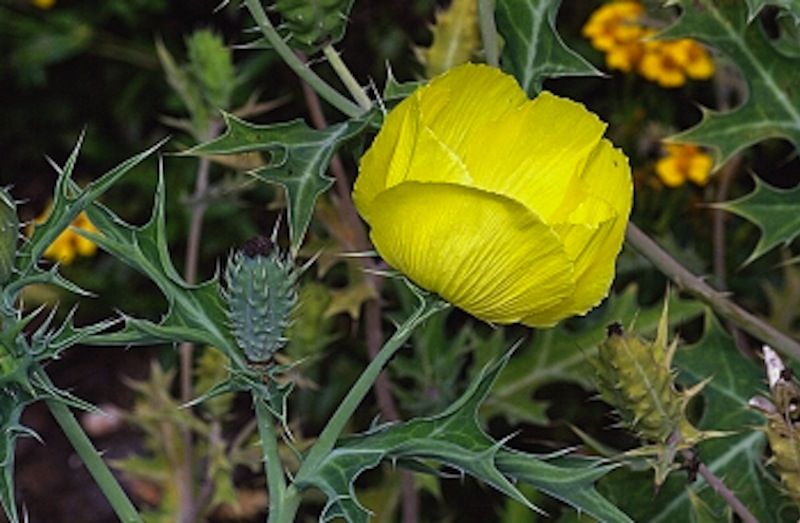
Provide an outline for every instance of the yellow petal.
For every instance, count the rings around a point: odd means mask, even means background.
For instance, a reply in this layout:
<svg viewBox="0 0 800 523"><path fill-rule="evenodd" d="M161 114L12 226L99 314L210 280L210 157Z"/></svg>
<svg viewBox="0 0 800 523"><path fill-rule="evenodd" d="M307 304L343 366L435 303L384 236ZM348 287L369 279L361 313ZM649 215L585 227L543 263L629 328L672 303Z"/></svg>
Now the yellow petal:
<svg viewBox="0 0 800 523"><path fill-rule="evenodd" d="M520 204L501 195L452 184L405 182L383 192L376 197L370 222L372 240L378 252L391 266L406 274L415 283L438 294L455 305L486 321L501 323L516 323L534 307L546 308L561 302L573 290L572 266L556 234L536 216Z"/></svg>
<svg viewBox="0 0 800 523"><path fill-rule="evenodd" d="M394 177L404 176L408 169L417 139L418 119L419 113L416 97L413 95L408 97L399 104L387 115L379 132L368 151L362 156L359 167L359 174L354 184L353 199L360 212L364 214L370 203L378 193L386 188L386 179L392 172Z"/></svg>
<svg viewBox="0 0 800 523"><path fill-rule="evenodd" d="M631 208L633 188L627 158L604 138L599 145L589 161L581 178L588 189L589 195L570 215L565 223L553 226L564 244L568 256L574 265L575 290L566 300L554 307L537 311L523 319L523 323L534 325L553 322L568 316L583 314L596 305L606 296L614 276L615 261L621 249Z"/></svg>
<svg viewBox="0 0 800 523"><path fill-rule="evenodd" d="M503 120L488 123L475 133L464 153L464 161L476 187L500 193L519 201L548 223L557 211L565 206L573 208L578 203L566 201L579 197L572 189L587 160L601 138L606 126L597 116L590 112L581 104L543 91L538 97L506 115Z"/></svg>
<svg viewBox="0 0 800 523"><path fill-rule="evenodd" d="M477 64L464 64L434 79L426 86L415 93L418 98L422 124L430 128L435 136L453 150L461 154L465 143L469 142L471 134L489 122L504 118L507 114L529 100L513 77L503 73L498 68Z"/></svg>

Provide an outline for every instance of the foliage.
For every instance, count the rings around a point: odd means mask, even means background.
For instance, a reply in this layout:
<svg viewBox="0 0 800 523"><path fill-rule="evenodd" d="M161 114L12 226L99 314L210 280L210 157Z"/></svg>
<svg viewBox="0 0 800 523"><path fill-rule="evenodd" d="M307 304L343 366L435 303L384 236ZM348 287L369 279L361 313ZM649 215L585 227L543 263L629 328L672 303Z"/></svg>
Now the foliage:
<svg viewBox="0 0 800 523"><path fill-rule="evenodd" d="M206 519L284 522L299 520L393 521L416 504L420 521L713 521L733 519L731 507L692 468L691 451L761 522L797 521L795 383L789 368L779 376L789 392L770 391L771 411L746 406L765 391L759 344L774 325L786 365L797 368L798 291L798 72L800 8L795 0L635 2L642 16L613 27L640 65L621 68L597 42L607 26L580 34L604 4L544 0L357 2L352 0L223 2L219 9L160 0L17 3L0 7L0 42L8 48L3 162L0 171L0 502L8 520L50 520L62 517L67 496L75 519L104 521L103 496L121 521ZM633 222L670 252L653 255L630 239L616 265L616 282L607 299L587 315L544 328L486 325L406 281L374 256L368 232L353 206L350 191L364 152L392 109L432 77L466 61L492 61L497 41L501 65L530 97L543 90L572 98L609 122L606 134L630 159L636 196ZM19 438L53 438L36 405L49 409L104 495L74 479L73 467L46 463L53 476L76 487L37 498L45 483L29 454L44 455L40 445L22 446ZM95 411L108 400L125 406L117 434L99 442L122 477L122 488L69 410ZM44 260L61 235L78 236L106 253L57 265ZM693 444L674 445L675 424L653 423L653 405L666 406ZM517 135L545 144L565 113ZM612 370L603 368L604 404L591 361L614 347ZM621 389L670 400L629 407ZM247 239L271 232L270 251L253 257ZM679 270L663 269L682 263L725 292L710 291ZM645 341L627 335L607 340L607 327L617 321ZM64 164L40 162L42 151L60 153L71 146ZM480 153L499 150L500 136L487 136ZM442 217L443 201L432 199L424 212ZM428 159L421 177L438 176L437 163ZM401 216L410 228L420 227L421 213ZM79 216L88 216L96 230L75 229ZM640 365L655 353L663 357L654 369ZM647 466L656 446L660 476ZM622 417L635 433L609 425ZM73 135L85 124L89 130L73 145ZM693 437L691 426L718 438ZM684 292L666 290L666 275ZM678 333L665 354L667 331ZM651 79L642 78L647 52ZM605 59L610 76L593 63ZM505 177L500 160L489 167ZM114 350L110 368L99 362ZM157 167L149 158L166 150ZM699 122L692 107L706 107ZM671 313L659 323L665 301Z"/></svg>

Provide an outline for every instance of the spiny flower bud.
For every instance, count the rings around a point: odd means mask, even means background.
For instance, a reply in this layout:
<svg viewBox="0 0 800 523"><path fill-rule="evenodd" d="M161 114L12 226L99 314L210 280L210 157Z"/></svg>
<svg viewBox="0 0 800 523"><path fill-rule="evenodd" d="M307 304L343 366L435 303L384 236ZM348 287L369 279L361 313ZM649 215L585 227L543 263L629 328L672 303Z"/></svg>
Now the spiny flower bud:
<svg viewBox="0 0 800 523"><path fill-rule="evenodd" d="M284 27L288 30L289 34L288 44L295 48L306 51L313 51L322 45L339 41L344 35L347 19L354 0L318 0L311 2L307 0L277 0L274 5L274 9L281 15Z"/></svg>
<svg viewBox="0 0 800 523"><path fill-rule="evenodd" d="M283 348L287 340L284 335L297 300L295 284L300 272L289 255L282 255L274 241L264 237L257 237L246 242L240 251L234 253L229 259L226 270L228 316L234 337L248 360L254 363L265 363L270 361L275 352Z"/></svg>
<svg viewBox="0 0 800 523"><path fill-rule="evenodd" d="M603 399L616 408L624 424L639 435L641 439L653 445L636 450L633 454L657 456L652 464L656 472L655 482L659 485L665 480L668 473L675 468L674 457L677 449L691 447L701 440L723 434L699 431L687 419L685 411L690 399L701 391L706 382L702 382L687 390L679 391L675 384L671 363L678 342L667 343L667 311L665 306L655 341L644 340L631 333L625 332L621 325L615 324L608 327L608 339L599 347L598 356L594 361L598 380L597 385Z"/></svg>
<svg viewBox="0 0 800 523"><path fill-rule="evenodd" d="M10 278L16 255L18 235L19 235L19 224L14 201L6 190L0 188L0 286Z"/></svg>

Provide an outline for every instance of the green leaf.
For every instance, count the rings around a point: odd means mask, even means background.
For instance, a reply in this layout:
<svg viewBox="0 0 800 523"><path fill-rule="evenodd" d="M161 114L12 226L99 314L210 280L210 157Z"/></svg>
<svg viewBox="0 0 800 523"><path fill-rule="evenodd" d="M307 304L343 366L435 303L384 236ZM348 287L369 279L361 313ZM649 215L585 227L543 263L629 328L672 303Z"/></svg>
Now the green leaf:
<svg viewBox="0 0 800 523"><path fill-rule="evenodd" d="M124 161L82 189L77 186L72 178L78 155L83 139L82 135L62 168L56 166L58 174L53 197L52 209L44 223L36 226L28 241L23 244L16 261L17 277L11 281L23 280L35 272L37 262L46 249L72 222L76 217L123 176L158 149L166 140L162 140L146 150Z"/></svg>
<svg viewBox="0 0 800 523"><path fill-rule="evenodd" d="M516 78L524 90L530 95L538 93L541 89L544 79L569 76L603 76L600 72L586 60L564 44L556 28L556 17L562 0L497 0L496 15L498 30L505 42L502 57L502 68Z"/></svg>
<svg viewBox="0 0 800 523"><path fill-rule="evenodd" d="M715 207L721 208L738 215L757 225L762 234L757 244L745 263L750 263L779 244L787 245L800 234L800 186L792 189L781 189L773 187L755 177L755 188L752 192L741 198L732 201L716 204Z"/></svg>
<svg viewBox="0 0 800 523"><path fill-rule="evenodd" d="M790 14L796 24L800 23L800 0L746 0L748 11L748 20L751 21L755 19L764 7L769 6L775 6L786 11L786 12Z"/></svg>
<svg viewBox="0 0 800 523"><path fill-rule="evenodd" d="M698 445L699 459L725 483L762 523L785 521L779 515L782 500L774 479L767 476L764 466L765 435L757 428L765 423L762 415L747 407L748 399L763 388L762 369L752 361L745 359L711 313L707 312L704 336L697 344L676 351L675 362L680 372L679 381L688 386L695 384L710 376L714 378L702 392L704 410L697 426L702 430L735 431L736 435L705 441ZM636 520L657 523L692 520L694 507L689 491L693 491L708 508L716 513L724 512L724 503L701 477L689 485L683 474L672 474L658 492L654 492L651 473L635 473L621 469L610 474L601 483L601 491Z"/></svg>
<svg viewBox="0 0 800 523"><path fill-rule="evenodd" d="M670 138L670 141L694 143L714 149L716 165L721 166L736 152L768 138L783 137L800 148L800 60L783 55L772 46L757 21L748 24L748 9L745 2L732 1L720 2L709 0L677 0L683 11L677 22L658 36L665 38L696 38L722 51L737 65L749 87L747 99L739 107L727 112L704 110L703 119L699 124Z"/></svg>
<svg viewBox="0 0 800 523"><path fill-rule="evenodd" d="M302 120L266 125L252 124L225 113L226 132L218 138L190 149L184 154L199 155L222 155L263 151L268 152L270 157L266 165L255 170L250 173L262 181L281 185L285 188L289 207L289 226L292 245L295 250L301 245L310 221L317 198L332 185L333 179L325 174L332 156L340 145L364 131L376 113L370 113L364 116L320 130L311 129Z"/></svg>
<svg viewBox="0 0 800 523"><path fill-rule="evenodd" d="M242 358L228 330L226 313L217 278L197 285L188 284L178 273L173 265L168 251L164 207L165 196L163 176L159 176L153 212L150 219L145 225L138 227L126 223L104 206L96 204L86 210L90 219L100 232L96 234L81 230L77 231L117 258L143 274L156 284L168 301L167 312L159 323L125 317L125 327L119 332L88 337L85 342L96 344L139 344L190 341L214 346L226 353L231 360L241 362Z"/></svg>
<svg viewBox="0 0 800 523"><path fill-rule="evenodd" d="M10 523L18 523L19 520L16 507L14 491L14 461L15 441L21 434L34 435L31 431L20 424L20 419L22 412L32 399L28 394L13 386L0 387L0 430L2 434L0 438L0 483L0 502Z"/></svg>
<svg viewBox="0 0 800 523"><path fill-rule="evenodd" d="M10 277L14 264L19 236L19 222L16 211L16 205L9 193L0 187L0 285L3 285Z"/></svg>
<svg viewBox="0 0 800 523"><path fill-rule="evenodd" d="M578 384L589 390L594 387L594 371L588 360L596 355L598 345L606 339L606 327L615 321L627 325L634 321L637 331L643 333L655 332L663 309L660 303L641 310L637 300L637 286L631 285L618 295L611 296L606 304L583 322L585 327L579 330L568 329L562 324L553 328L536 331L534 340L517 352L499 378L482 411L486 417L502 413L513 422L548 424L545 412L548 406L544 401L532 399L534 392L544 385L555 382L568 382ZM681 299L675 292L670 295L670 325L677 325L701 314L704 309L699 302ZM479 357L495 352L480 346L475 353Z"/></svg>
<svg viewBox="0 0 800 523"><path fill-rule="evenodd" d="M538 456L503 449L497 455L497 466L505 474L520 482L526 483L570 505L579 511L586 512L601 521L618 522L633 521L594 489L594 484L617 466L612 464L603 464L598 460L589 458L567 457L560 453L550 456Z"/></svg>
<svg viewBox="0 0 800 523"><path fill-rule="evenodd" d="M608 468L572 463L570 467L563 468L533 455L503 449L504 441L496 441L484 432L477 421L477 410L510 356L510 352L504 357L485 368L464 394L442 413L430 417L383 425L363 434L343 439L309 476L310 480L297 486L301 488L316 487L323 491L329 499L320 519L325 522L337 516L352 522L368 522L368 514L355 497L354 483L361 473L376 466L383 460L415 463L430 462L450 467L484 481L508 496L535 510L513 484L511 479L528 482L606 521L630 521L627 517L605 501L591 487L597 478L608 472Z"/></svg>

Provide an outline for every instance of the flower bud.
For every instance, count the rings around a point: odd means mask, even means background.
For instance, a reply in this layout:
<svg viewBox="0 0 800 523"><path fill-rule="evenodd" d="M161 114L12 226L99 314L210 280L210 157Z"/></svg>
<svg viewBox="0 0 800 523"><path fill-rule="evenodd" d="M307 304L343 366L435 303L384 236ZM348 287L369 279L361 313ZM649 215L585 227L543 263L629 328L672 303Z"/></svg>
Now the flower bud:
<svg viewBox="0 0 800 523"><path fill-rule="evenodd" d="M0 285L4 284L11 276L12 271L16 254L19 231L19 225L15 203L7 191L0 189Z"/></svg>
<svg viewBox="0 0 800 523"><path fill-rule="evenodd" d="M242 249L232 255L228 262L226 270L226 299L228 306L228 316L235 339L249 361L253 363L268 363L276 351L284 347L287 340L284 335L297 300L295 284L299 273L290 256L282 255L273 241L264 237L257 237L245 243Z"/></svg>
<svg viewBox="0 0 800 523"><path fill-rule="evenodd" d="M283 25L289 32L288 44L295 48L306 51L312 51L322 45L339 41L344 35L345 28L353 0L319 0L312 2L305 0L277 0L274 5L274 9L279 12L282 18Z"/></svg>

